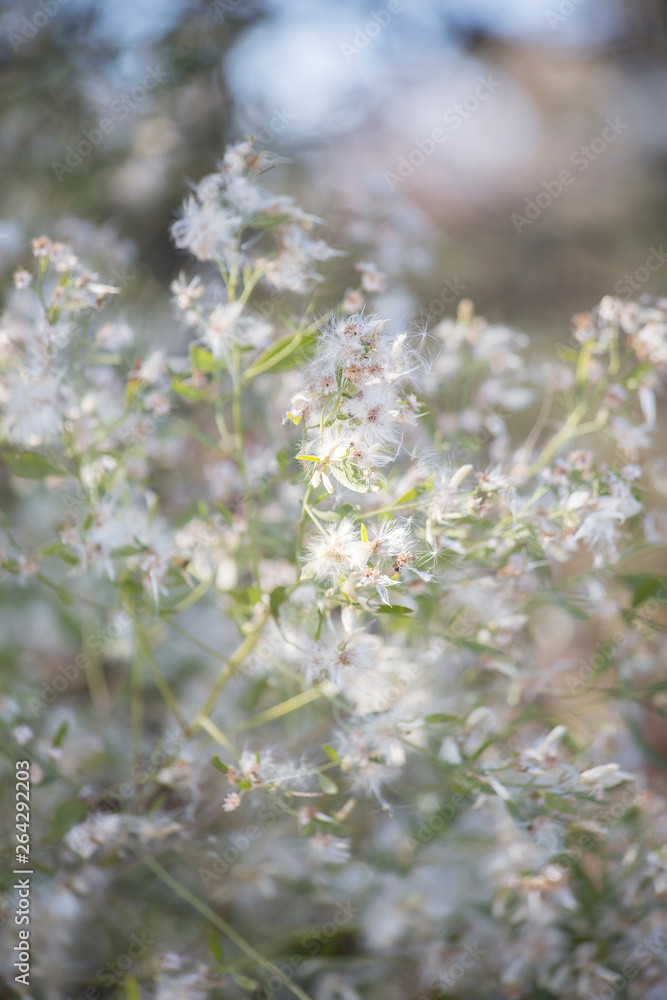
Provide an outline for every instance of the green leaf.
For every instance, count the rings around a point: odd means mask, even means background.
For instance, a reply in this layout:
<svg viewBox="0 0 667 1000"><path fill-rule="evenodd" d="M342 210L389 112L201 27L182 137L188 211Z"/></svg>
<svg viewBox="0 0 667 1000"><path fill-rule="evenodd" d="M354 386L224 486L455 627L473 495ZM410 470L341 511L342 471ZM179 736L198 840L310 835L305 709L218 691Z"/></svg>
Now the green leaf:
<svg viewBox="0 0 667 1000"><path fill-rule="evenodd" d="M666 591L665 596L660 599L664 602L667 598L667 577L659 577L648 574L632 574L619 576L622 583L632 591L632 600L631 607L636 608L662 590Z"/></svg>
<svg viewBox="0 0 667 1000"><path fill-rule="evenodd" d="M323 749L329 758L335 763L339 763L340 761L339 756L336 750L331 746L326 744L323 745Z"/></svg>
<svg viewBox="0 0 667 1000"><path fill-rule="evenodd" d="M226 591L227 596L241 606L247 608L255 605L262 595L260 593L255 585L251 585L246 587L238 587L232 590Z"/></svg>
<svg viewBox="0 0 667 1000"><path fill-rule="evenodd" d="M589 616L582 610L572 603L567 601L563 598L557 598L555 603L567 614L573 619L581 621L589 621Z"/></svg>
<svg viewBox="0 0 667 1000"><path fill-rule="evenodd" d="M138 393L142 383L140 379L134 378L128 378L125 389L125 403L128 407L135 395Z"/></svg>
<svg viewBox="0 0 667 1000"><path fill-rule="evenodd" d="M144 545L127 545L111 550L110 554L114 557L126 557L142 553L147 551L148 546Z"/></svg>
<svg viewBox="0 0 667 1000"><path fill-rule="evenodd" d="M356 511L354 505L345 502L335 509L321 511L318 509L317 514L318 518L327 522L332 522L340 520L344 517L353 515Z"/></svg>
<svg viewBox="0 0 667 1000"><path fill-rule="evenodd" d="M46 577L38 573L37 578L41 582L52 589L57 595L63 604L70 605L74 604L74 599L67 589L59 585L54 583Z"/></svg>
<svg viewBox="0 0 667 1000"><path fill-rule="evenodd" d="M55 748L60 747L62 743L68 730L69 724L69 720L64 720L57 730L52 742L52 746Z"/></svg>
<svg viewBox="0 0 667 1000"><path fill-rule="evenodd" d="M2 453L2 457L15 476L26 478L43 478L53 475L63 475L64 471L54 466L41 454L34 452L12 452L8 451Z"/></svg>
<svg viewBox="0 0 667 1000"><path fill-rule="evenodd" d="M134 976L128 975L126 981L126 992L128 1000L142 1000L140 989Z"/></svg>
<svg viewBox="0 0 667 1000"><path fill-rule="evenodd" d="M246 382L270 370L277 371L282 371L295 366L303 360L307 352L314 344L317 338L317 333L307 333L303 331L288 334L264 350L254 362L246 370L243 377Z"/></svg>
<svg viewBox="0 0 667 1000"><path fill-rule="evenodd" d="M224 363L215 359L212 353L200 345L196 344L191 344L189 354L193 370L206 374L210 374L225 368Z"/></svg>
<svg viewBox="0 0 667 1000"><path fill-rule="evenodd" d="M244 989L250 991L255 991L261 985L258 981L254 979L238 973L231 972L231 975L235 982Z"/></svg>
<svg viewBox="0 0 667 1000"><path fill-rule="evenodd" d="M46 841L57 842L74 826L80 822L88 811L88 806L79 798L63 801L55 807L50 816L50 827Z"/></svg>
<svg viewBox="0 0 667 1000"><path fill-rule="evenodd" d="M79 559L68 551L67 547L60 541L52 541L45 544L38 549L38 553L43 556L56 556L69 565L79 565Z"/></svg>
<svg viewBox="0 0 667 1000"><path fill-rule="evenodd" d="M473 640L460 637L456 637L446 634L445 638L454 645L466 649L478 654L483 654L495 656L499 655L500 651L492 647Z"/></svg>
<svg viewBox="0 0 667 1000"><path fill-rule="evenodd" d="M412 501L418 499L419 495L419 491L415 488L411 488L411 489L400 497L396 502L396 507L401 505Z"/></svg>
<svg viewBox="0 0 667 1000"><path fill-rule="evenodd" d="M460 721L457 716L446 713L434 713L424 717L424 721L428 724L435 724L452 722L456 722Z"/></svg>
<svg viewBox="0 0 667 1000"><path fill-rule="evenodd" d="M279 608L287 599L287 588L284 586L278 586L271 592L269 601L271 614L277 621Z"/></svg>
<svg viewBox="0 0 667 1000"><path fill-rule="evenodd" d="M375 613L381 614L400 615L413 614L414 609L405 606L395 605L393 606L384 604L375 609Z"/></svg>
<svg viewBox="0 0 667 1000"><path fill-rule="evenodd" d="M281 224L286 221L290 217L286 214L279 214L275 215L255 215L248 220L247 225L256 229L270 228Z"/></svg>
<svg viewBox="0 0 667 1000"><path fill-rule="evenodd" d="M337 465L331 465L331 473L337 481L347 488L355 492L362 493L367 493L371 490L369 484L364 478L356 467L347 464L343 466Z"/></svg>
<svg viewBox="0 0 667 1000"><path fill-rule="evenodd" d="M565 813L571 813L573 808L570 804L563 800L560 796L550 792L544 792L544 801L546 806L555 811Z"/></svg>
<svg viewBox="0 0 667 1000"><path fill-rule="evenodd" d="M200 388L185 384L184 380L177 378L172 378L171 385L172 390L184 398L194 400L203 400L207 398L207 392Z"/></svg>
<svg viewBox="0 0 667 1000"><path fill-rule="evenodd" d="M312 605L308 613L305 623L305 628L308 638L315 641L319 639L321 632L323 617L321 612L317 605Z"/></svg>
<svg viewBox="0 0 667 1000"><path fill-rule="evenodd" d="M336 794L338 791L338 786L330 778L323 774L318 774L318 780L320 787L325 794Z"/></svg>
<svg viewBox="0 0 667 1000"><path fill-rule="evenodd" d="M229 769L228 766L223 763L217 755L212 755L211 762L215 768L225 774L227 773Z"/></svg>
<svg viewBox="0 0 667 1000"><path fill-rule="evenodd" d="M286 448L281 448L278 452L276 456L280 474L284 475L289 465L291 456Z"/></svg>
<svg viewBox="0 0 667 1000"><path fill-rule="evenodd" d="M209 933L209 949L216 963L220 966L224 967L226 965L219 938L215 931L211 930Z"/></svg>
<svg viewBox="0 0 667 1000"><path fill-rule="evenodd" d="M120 581L118 587L121 597L125 599L125 600L142 597L144 593L144 589L140 583L128 577L126 577Z"/></svg>
<svg viewBox="0 0 667 1000"><path fill-rule="evenodd" d="M90 360L91 365L109 365L114 366L122 363L122 355L117 353L107 353L95 354Z"/></svg>

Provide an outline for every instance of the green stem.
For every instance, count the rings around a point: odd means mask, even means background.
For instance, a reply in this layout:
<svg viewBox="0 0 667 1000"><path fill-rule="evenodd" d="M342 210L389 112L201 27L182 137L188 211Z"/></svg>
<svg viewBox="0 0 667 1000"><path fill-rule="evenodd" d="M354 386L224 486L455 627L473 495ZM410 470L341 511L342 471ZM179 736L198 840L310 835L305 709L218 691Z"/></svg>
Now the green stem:
<svg viewBox="0 0 667 1000"><path fill-rule="evenodd" d="M145 632L140 625L135 623L135 632L138 646L146 662L165 703L180 726L185 731L187 726L180 712L177 700L162 675Z"/></svg>
<svg viewBox="0 0 667 1000"><path fill-rule="evenodd" d="M244 450L241 405L241 380L239 352L236 348L234 358L232 407L233 429L237 461L241 473L243 489L244 505L246 516L248 534L249 552L251 568L258 588L261 593L261 587L251 499L248 481Z"/></svg>
<svg viewBox="0 0 667 1000"><path fill-rule="evenodd" d="M145 858L144 862L162 882L183 900L188 903L218 929L234 944L250 958L273 976L277 977L299 1000L312 1000L309 996L295 984L291 980L283 971L259 953L231 926L201 900L178 882L156 861L151 858Z"/></svg>
<svg viewBox="0 0 667 1000"><path fill-rule="evenodd" d="M581 402L572 412L563 426L546 445L536 460L530 467L528 471L528 477L533 476L543 468L557 453L562 445L567 441L574 436L577 427L585 414L587 407L587 402Z"/></svg>
<svg viewBox="0 0 667 1000"><path fill-rule="evenodd" d="M111 699L104 674L100 657L95 650L96 644L89 645L86 639L94 633L84 623L82 630L82 647L88 650L89 667L85 672L86 679L94 710L101 719L108 716L111 705Z"/></svg>
<svg viewBox="0 0 667 1000"><path fill-rule="evenodd" d="M262 616L259 621L227 661L206 701L198 714L196 722L188 728L190 732L199 724L199 717L207 717L213 708L218 696L226 684L236 671L247 655L255 646L270 617L270 610L267 606L263 611Z"/></svg>
<svg viewBox="0 0 667 1000"><path fill-rule="evenodd" d="M244 731L278 719L320 698L325 692L326 683L322 683L312 688L308 689L287 700L249 717L232 728L234 732Z"/></svg>
<svg viewBox="0 0 667 1000"><path fill-rule="evenodd" d="M135 763L139 761L141 757L143 738L143 700L142 696L143 676L143 669L140 657L137 653L132 659L130 680L131 692L131 734L132 758Z"/></svg>
<svg viewBox="0 0 667 1000"><path fill-rule="evenodd" d="M167 625L188 641L210 656L226 664L228 663L228 657L218 651L209 645L203 642L172 620L166 619Z"/></svg>
<svg viewBox="0 0 667 1000"><path fill-rule="evenodd" d="M308 506L308 501L312 492L313 486L309 485L303 498L301 515L299 523L296 547L296 554L298 557L302 546L306 517L309 509Z"/></svg>

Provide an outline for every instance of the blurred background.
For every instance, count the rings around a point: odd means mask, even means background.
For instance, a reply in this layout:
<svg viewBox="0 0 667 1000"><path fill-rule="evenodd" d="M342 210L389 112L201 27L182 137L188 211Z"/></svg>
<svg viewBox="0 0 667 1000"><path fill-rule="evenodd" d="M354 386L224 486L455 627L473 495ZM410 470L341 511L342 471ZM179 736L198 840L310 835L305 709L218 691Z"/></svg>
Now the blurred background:
<svg viewBox="0 0 667 1000"><path fill-rule="evenodd" d="M328 219L331 244L351 243L359 257L373 259L393 277L384 307L402 318L417 310L432 319L453 313L461 296L472 298L479 312L538 334L565 338L570 316L613 292L626 298L667 289L667 257L661 246L667 209L667 5L659 0L371 0L15 0L4 5L0 19L0 161L0 267L5 274L27 259L27 240L44 231L67 238L123 289L120 307L131 300L154 316L155 302L186 260L171 245L167 234L187 185L212 168L227 142L248 134L291 162L270 173L268 183L295 194L304 207Z"/></svg>

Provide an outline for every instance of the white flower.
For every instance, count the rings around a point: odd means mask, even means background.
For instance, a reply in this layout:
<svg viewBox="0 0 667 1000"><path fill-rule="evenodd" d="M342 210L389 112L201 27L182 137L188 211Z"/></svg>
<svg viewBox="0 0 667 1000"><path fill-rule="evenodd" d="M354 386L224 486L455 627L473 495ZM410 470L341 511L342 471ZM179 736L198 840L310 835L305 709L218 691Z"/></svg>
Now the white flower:
<svg viewBox="0 0 667 1000"><path fill-rule="evenodd" d="M667 364L667 325L664 321L664 313L662 322L652 321L647 323L633 334L631 339L638 356L642 358L646 358L654 365Z"/></svg>
<svg viewBox="0 0 667 1000"><path fill-rule="evenodd" d="M341 256L340 252L332 248L324 240L313 240L307 236L301 225L293 224L282 228L277 235L279 250L275 258L264 262L266 279L274 288L289 290L303 294L308 291L313 282L318 282L322 280L315 268L315 263L324 261L335 256Z"/></svg>
<svg viewBox="0 0 667 1000"><path fill-rule="evenodd" d="M316 833L308 839L308 848L311 858L320 864L341 865L348 861L351 855L351 849L349 840L329 834L321 833Z"/></svg>
<svg viewBox="0 0 667 1000"><path fill-rule="evenodd" d="M255 151L253 142L245 140L229 146L226 150L222 161L219 165L220 171L235 175L242 174L244 170L253 168L257 169L257 161L262 161L266 159L266 154Z"/></svg>
<svg viewBox="0 0 667 1000"><path fill-rule="evenodd" d="M640 425L633 425L626 419L622 417L615 417L611 422L612 432L620 448L632 462L637 461L641 450L649 448L651 444L651 426L645 423Z"/></svg>
<svg viewBox="0 0 667 1000"><path fill-rule="evenodd" d="M370 544L361 540L358 530L349 519L344 518L337 524L325 527L322 532L310 538L306 545L308 558L302 570L301 579L314 579L318 582L338 583L355 570L359 570L366 565L370 552Z"/></svg>
<svg viewBox="0 0 667 1000"><path fill-rule="evenodd" d="M11 730L11 734L16 741L21 746L23 746L29 742L34 736L34 734L30 727L26 725L20 725Z"/></svg>
<svg viewBox="0 0 667 1000"><path fill-rule="evenodd" d="M388 576L375 566L369 565L365 565L359 573L354 574L349 578L353 583L355 589L363 589L368 587L372 587L376 590L384 604L390 605L388 593L388 587L399 586L399 581L395 580ZM348 588L344 587L346 593Z"/></svg>
<svg viewBox="0 0 667 1000"><path fill-rule="evenodd" d="M583 540L595 554L596 566L606 561L613 562L617 557L616 534L616 526L624 523L628 517L632 517L642 509L642 504L633 497L628 481L614 479L611 483L611 495L592 498L588 501L588 508L593 507L583 520L574 537L575 541Z"/></svg>
<svg viewBox="0 0 667 1000"><path fill-rule="evenodd" d="M533 747L522 750L520 756L521 765L525 768L539 770L544 763L551 763L557 759L559 751L558 745L567 732L566 728L562 725L557 725L548 734L537 742Z"/></svg>
<svg viewBox="0 0 667 1000"><path fill-rule="evenodd" d="M580 783L591 789L592 794L597 798L601 798L605 790L612 788L626 781L635 781L635 775L621 770L618 763L606 763L586 770L580 773L579 778Z"/></svg>
<svg viewBox="0 0 667 1000"><path fill-rule="evenodd" d="M138 379L148 384L155 384L166 372L166 361L164 349L156 349L149 354L143 361L138 369L132 371L128 377L134 379Z"/></svg>
<svg viewBox="0 0 667 1000"><path fill-rule="evenodd" d="M68 847L85 859L92 857L97 851L111 847L118 842L123 830L123 821L121 815L106 813L94 813L84 821L70 829L64 838Z"/></svg>
<svg viewBox="0 0 667 1000"><path fill-rule="evenodd" d="M241 222L240 216L222 208L215 201L207 201L202 205L196 198L192 197L185 202L182 211L182 217L172 225L172 234L177 247L188 250L200 261L218 258L225 260L233 250L235 245L235 237Z"/></svg>
<svg viewBox="0 0 667 1000"><path fill-rule="evenodd" d="M216 359L229 357L229 348L235 339L236 325L244 306L239 302L219 305L211 312L206 322L202 338L205 344L210 348L213 355Z"/></svg>
<svg viewBox="0 0 667 1000"><path fill-rule="evenodd" d="M372 554L382 561L398 560L402 565L412 561L413 557L411 551L414 545L414 539L408 522L395 519L386 518L372 524L368 536L371 547Z"/></svg>
<svg viewBox="0 0 667 1000"><path fill-rule="evenodd" d="M317 642L307 654L303 666L304 675L310 683L326 678L339 690L343 690L356 681L359 675L369 672L376 666L378 638L369 635L362 630L358 630L333 646L330 640Z"/></svg>
<svg viewBox="0 0 667 1000"><path fill-rule="evenodd" d="M363 290L370 294L379 293L385 290L386 280L386 275L379 270L373 262L360 262L355 265L355 269L361 274L361 282Z"/></svg>
<svg viewBox="0 0 667 1000"><path fill-rule="evenodd" d="M401 435L396 426L397 420L397 401L389 387L382 385L366 385L346 404L346 412L355 422L357 432L364 443L371 444L379 443L384 444L395 443Z"/></svg>
<svg viewBox="0 0 667 1000"><path fill-rule="evenodd" d="M21 290L29 287L32 282L32 275L26 270L22 268L18 268L14 273L13 278L15 289Z"/></svg>
<svg viewBox="0 0 667 1000"><path fill-rule="evenodd" d="M185 312L192 308L195 302L201 297L204 292L204 286L197 274L188 284L182 271L178 278L172 282L170 288L173 295L173 300L178 309Z"/></svg>
<svg viewBox="0 0 667 1000"><path fill-rule="evenodd" d="M71 392L66 386L63 374L32 378L25 374L13 379L9 395L4 404L4 429L11 443L24 447L33 448L58 441L61 435L64 416L73 399Z"/></svg>

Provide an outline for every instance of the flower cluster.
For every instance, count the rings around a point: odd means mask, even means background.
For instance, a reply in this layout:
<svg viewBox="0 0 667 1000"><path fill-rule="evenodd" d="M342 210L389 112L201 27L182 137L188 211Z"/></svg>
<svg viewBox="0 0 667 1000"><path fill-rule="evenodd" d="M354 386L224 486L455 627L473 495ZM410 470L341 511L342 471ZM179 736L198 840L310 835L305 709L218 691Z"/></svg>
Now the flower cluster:
<svg viewBox="0 0 667 1000"><path fill-rule="evenodd" d="M333 493L332 477L344 486L358 492L381 491L386 483L377 469L389 463L402 443L406 431L415 426L421 408L414 394L405 392L404 383L414 378L419 367L419 361L406 333L391 335L385 331L387 321L378 316L360 313L349 316L332 317L322 326L312 361L307 370L302 390L293 398L286 416L295 424L304 423L306 434L300 459L313 465L309 483L314 487L323 484L329 493Z"/></svg>
<svg viewBox="0 0 667 1000"><path fill-rule="evenodd" d="M396 327L379 309L388 279L373 261L341 262L340 305L320 304L321 264L338 253L315 235L320 220L258 182L278 162L246 140L228 149L217 170L195 185L171 231L177 248L191 252L200 273L183 272L170 289L187 349L137 345L130 321L97 313L115 294L63 244L36 239L34 271L19 269L0 324L0 581L3 609L0 725L7 758L29 759L34 789L35 906L35 972L56 996L82 989L72 970L100 968L103 933L87 938L89 926L127 926L136 916L136 892L127 895L128 878L141 878L141 920L153 943L127 976L127 993L161 998L291 995L329 1000L476 996L483 1000L661 999L667 982L665 795L659 767L666 755L664 678L667 583L661 565L667 538L664 461L656 451L667 370L667 300L604 301L574 321L571 342L556 355L537 339L476 317L471 302L461 302L457 316L417 335ZM52 926L91 950L73 962Z"/></svg>

